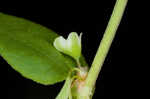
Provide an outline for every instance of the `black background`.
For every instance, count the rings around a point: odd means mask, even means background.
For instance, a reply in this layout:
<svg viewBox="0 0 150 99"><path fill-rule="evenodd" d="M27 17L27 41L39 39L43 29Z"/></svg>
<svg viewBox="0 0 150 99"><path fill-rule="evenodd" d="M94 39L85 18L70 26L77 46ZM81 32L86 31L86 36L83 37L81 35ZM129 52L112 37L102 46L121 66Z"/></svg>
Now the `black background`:
<svg viewBox="0 0 150 99"><path fill-rule="evenodd" d="M90 6L83 5L82 4L78 10L79 5L74 6L68 5L66 9L62 8L56 9L57 6L53 7L48 6L42 7L44 6L39 6L30 8L26 7L26 8L22 7L14 8L15 7L9 8L10 7L4 8L0 8L1 12L19 17L21 17L32 21L40 24L55 31L59 34L64 36L65 38L70 32L74 31L79 33L83 33L82 43L83 49L82 47L82 52L86 59L88 64L90 66L92 62L106 27L108 22L115 3L115 0L109 1L111 0L105 1L107 2L102 2L97 6L96 4L94 7ZM126 72L125 74L124 70L126 67L126 62L125 57L127 56L125 52L127 51L126 47L125 38L128 32L128 14L127 16L128 6L127 8L124 15L118 30L115 38L109 52L104 64L101 72L97 81L95 94L94 95L93 99L116 98L120 98L120 96L124 96L126 95L124 91L125 87L125 79ZM18 73L9 66L5 60L1 57L0 58L0 65L4 67L4 66L8 68L8 78L7 82L8 90L8 99L54 99L63 85L63 83L59 83L54 85L46 86L41 85L34 82L28 79L24 78Z"/></svg>

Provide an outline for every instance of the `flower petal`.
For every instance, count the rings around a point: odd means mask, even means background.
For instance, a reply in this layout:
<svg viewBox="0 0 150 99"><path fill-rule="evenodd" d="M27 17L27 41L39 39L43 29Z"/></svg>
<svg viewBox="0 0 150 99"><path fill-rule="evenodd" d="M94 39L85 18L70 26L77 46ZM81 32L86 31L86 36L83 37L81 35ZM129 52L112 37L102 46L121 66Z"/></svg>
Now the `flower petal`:
<svg viewBox="0 0 150 99"><path fill-rule="evenodd" d="M66 40L61 36L59 37L57 37L54 42L54 45L56 49L62 52L64 52L66 48Z"/></svg>

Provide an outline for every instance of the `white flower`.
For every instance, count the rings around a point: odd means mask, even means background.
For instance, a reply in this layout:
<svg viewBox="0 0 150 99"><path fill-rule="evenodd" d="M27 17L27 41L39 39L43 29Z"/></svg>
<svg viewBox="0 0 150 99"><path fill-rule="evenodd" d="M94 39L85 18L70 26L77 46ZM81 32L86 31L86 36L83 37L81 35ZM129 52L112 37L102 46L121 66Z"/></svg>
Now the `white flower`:
<svg viewBox="0 0 150 99"><path fill-rule="evenodd" d="M56 38L54 42L54 45L57 50L71 56L76 60L80 60L79 59L81 55L81 38L82 34L81 33L79 37L78 34L75 32L71 32L68 37L69 38L65 39L61 36Z"/></svg>

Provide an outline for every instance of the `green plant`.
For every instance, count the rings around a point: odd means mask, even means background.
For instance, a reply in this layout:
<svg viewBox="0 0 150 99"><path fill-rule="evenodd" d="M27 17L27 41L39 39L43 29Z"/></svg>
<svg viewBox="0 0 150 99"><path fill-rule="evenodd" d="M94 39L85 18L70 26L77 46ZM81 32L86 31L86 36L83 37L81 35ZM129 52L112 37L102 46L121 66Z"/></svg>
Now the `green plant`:
<svg viewBox="0 0 150 99"><path fill-rule="evenodd" d="M56 98L57 99L92 99L92 94L93 96L96 80L109 49L118 27L124 11L125 7L127 3L127 0L117 0L110 20L107 28L105 32L94 60L90 69L88 71L88 66L84 58L81 54L81 35L80 37L74 32L70 34L67 40L62 37L60 37L53 31L32 22L19 18L0 13L0 55L17 71L23 76L44 85L51 85L61 81L66 80L64 85L60 92ZM52 58L57 57L55 60Z"/></svg>

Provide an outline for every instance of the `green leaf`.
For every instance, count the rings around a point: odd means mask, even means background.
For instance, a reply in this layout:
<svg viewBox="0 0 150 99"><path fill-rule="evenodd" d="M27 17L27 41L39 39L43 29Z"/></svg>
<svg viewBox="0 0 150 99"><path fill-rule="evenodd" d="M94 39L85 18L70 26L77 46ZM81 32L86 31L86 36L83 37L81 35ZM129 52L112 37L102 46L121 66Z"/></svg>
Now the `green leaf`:
<svg viewBox="0 0 150 99"><path fill-rule="evenodd" d="M70 94L71 97L71 89L72 79L69 75L69 78L68 76L63 87L60 92L56 98L57 99L68 99Z"/></svg>
<svg viewBox="0 0 150 99"><path fill-rule="evenodd" d="M33 80L37 82L45 85L52 84L65 80L70 70L76 66L76 64L73 60L73 59L60 53L53 47L53 43L54 39L58 36L55 32L39 25L21 18L19 18L1 13L0 14L0 54L14 69L20 73L25 77Z"/></svg>

